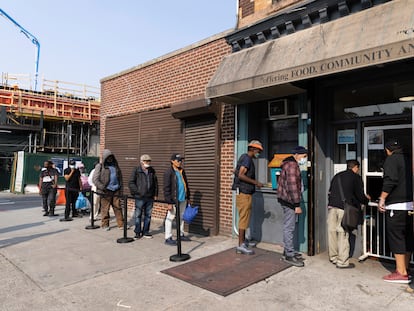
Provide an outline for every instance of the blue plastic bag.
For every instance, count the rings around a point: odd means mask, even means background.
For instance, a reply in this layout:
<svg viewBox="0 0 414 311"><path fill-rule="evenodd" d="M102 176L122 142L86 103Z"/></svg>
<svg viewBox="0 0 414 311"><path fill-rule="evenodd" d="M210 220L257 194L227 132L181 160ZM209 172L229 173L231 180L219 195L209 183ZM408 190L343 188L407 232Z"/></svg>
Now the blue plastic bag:
<svg viewBox="0 0 414 311"><path fill-rule="evenodd" d="M75 208L78 209L86 209L87 207L87 198L82 194L84 193L79 193L78 197L75 204Z"/></svg>
<svg viewBox="0 0 414 311"><path fill-rule="evenodd" d="M183 215L183 219L186 223L190 224L194 219L198 213L199 206L192 206L189 204L187 204Z"/></svg>

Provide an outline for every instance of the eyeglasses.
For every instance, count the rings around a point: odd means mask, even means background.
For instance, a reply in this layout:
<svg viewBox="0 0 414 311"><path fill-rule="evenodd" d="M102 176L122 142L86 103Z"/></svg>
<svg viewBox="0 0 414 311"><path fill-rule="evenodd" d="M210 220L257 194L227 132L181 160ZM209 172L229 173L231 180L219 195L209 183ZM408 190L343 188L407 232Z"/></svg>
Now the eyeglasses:
<svg viewBox="0 0 414 311"><path fill-rule="evenodd" d="M151 160L143 160L143 162L151 162Z"/></svg>

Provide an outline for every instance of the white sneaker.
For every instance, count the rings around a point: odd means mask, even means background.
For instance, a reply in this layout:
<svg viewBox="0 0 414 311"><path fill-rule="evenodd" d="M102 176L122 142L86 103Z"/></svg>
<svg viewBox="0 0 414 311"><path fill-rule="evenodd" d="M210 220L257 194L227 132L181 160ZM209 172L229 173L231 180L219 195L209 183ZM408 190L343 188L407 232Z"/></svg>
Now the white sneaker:
<svg viewBox="0 0 414 311"><path fill-rule="evenodd" d="M248 249L244 243L242 245L237 247L236 249L236 253L241 254L249 255L253 255L254 253L254 251L250 249Z"/></svg>

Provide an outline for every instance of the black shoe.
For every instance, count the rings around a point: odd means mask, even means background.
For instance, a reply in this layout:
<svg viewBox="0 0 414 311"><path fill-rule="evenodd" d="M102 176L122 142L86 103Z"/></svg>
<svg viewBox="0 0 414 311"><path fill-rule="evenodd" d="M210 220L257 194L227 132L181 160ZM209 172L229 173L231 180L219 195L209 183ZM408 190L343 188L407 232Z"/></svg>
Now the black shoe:
<svg viewBox="0 0 414 311"><path fill-rule="evenodd" d="M180 240L183 241L187 242L192 240L187 236L183 236L185 235L181 236L180 235Z"/></svg>
<svg viewBox="0 0 414 311"><path fill-rule="evenodd" d="M285 262L297 267L304 267L304 262L302 260L298 259L293 256L292 257L286 256L285 257L283 260Z"/></svg>
<svg viewBox="0 0 414 311"><path fill-rule="evenodd" d="M71 221L74 219L70 218L61 218L60 221L62 222Z"/></svg>
<svg viewBox="0 0 414 311"><path fill-rule="evenodd" d="M140 234L135 234L135 237L133 238L137 239L137 240L142 238L142 235Z"/></svg>
<svg viewBox="0 0 414 311"><path fill-rule="evenodd" d="M49 212L46 212L42 215L45 216L49 216Z"/></svg>
<svg viewBox="0 0 414 311"><path fill-rule="evenodd" d="M355 268L355 264L353 263L349 263L349 265L345 266L340 266L336 265L336 268L341 269L350 269Z"/></svg>
<svg viewBox="0 0 414 311"><path fill-rule="evenodd" d="M304 258L303 258L301 253L296 253L292 256L295 258L299 260L302 260L303 262ZM282 256L284 258L286 257L286 253L284 252Z"/></svg>

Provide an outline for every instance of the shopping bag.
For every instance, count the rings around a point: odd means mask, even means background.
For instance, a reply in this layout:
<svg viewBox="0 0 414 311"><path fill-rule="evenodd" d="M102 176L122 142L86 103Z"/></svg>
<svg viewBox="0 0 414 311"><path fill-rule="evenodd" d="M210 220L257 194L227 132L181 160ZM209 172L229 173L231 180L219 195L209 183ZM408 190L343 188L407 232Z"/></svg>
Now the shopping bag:
<svg viewBox="0 0 414 311"><path fill-rule="evenodd" d="M192 206L189 204L187 204L183 215L183 219L186 223L190 224L194 219L198 213L199 206Z"/></svg>
<svg viewBox="0 0 414 311"><path fill-rule="evenodd" d="M75 204L75 208L78 209L83 209L87 208L87 198L82 194L84 193L79 193L78 197Z"/></svg>

